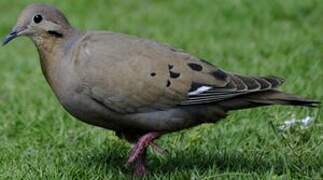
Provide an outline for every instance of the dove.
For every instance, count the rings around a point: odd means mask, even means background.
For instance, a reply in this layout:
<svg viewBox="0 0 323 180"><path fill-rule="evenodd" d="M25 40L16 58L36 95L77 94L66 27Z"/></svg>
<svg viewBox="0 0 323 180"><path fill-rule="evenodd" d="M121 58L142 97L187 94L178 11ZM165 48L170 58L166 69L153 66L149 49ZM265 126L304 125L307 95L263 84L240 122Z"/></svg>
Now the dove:
<svg viewBox="0 0 323 180"><path fill-rule="evenodd" d="M30 38L38 50L42 72L55 95L65 110L78 119L88 124L114 131L118 137L123 138L134 144L127 161L127 165L132 165L136 176L142 176L147 174L146 159L147 149L150 146L161 153L166 151L153 141L164 135L206 123L215 123L224 118L233 110L272 105L285 105L315 107L319 105L319 101L308 99L283 92L277 89L284 81L281 77L269 76L247 76L229 72L185 52L157 42L129 35L107 31L82 31L73 27L61 11L51 5L41 4L31 4L22 11L13 29L4 39L3 44L4 46L17 37L26 36Z"/></svg>

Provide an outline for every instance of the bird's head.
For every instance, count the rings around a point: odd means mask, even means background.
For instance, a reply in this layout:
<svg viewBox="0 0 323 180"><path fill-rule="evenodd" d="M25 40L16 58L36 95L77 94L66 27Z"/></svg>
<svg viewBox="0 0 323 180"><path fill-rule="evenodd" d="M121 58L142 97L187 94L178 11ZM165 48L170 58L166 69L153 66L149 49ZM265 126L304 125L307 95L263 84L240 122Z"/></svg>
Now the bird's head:
<svg viewBox="0 0 323 180"><path fill-rule="evenodd" d="M12 40L20 36L26 36L31 37L33 41L37 42L41 42L45 38L50 38L48 37L57 38L62 38L67 30L70 29L70 25L68 21L63 14L57 9L55 7L43 4L33 4L28 6L23 10L18 18L15 26L13 27L11 32L7 35L3 41L3 45L7 44Z"/></svg>

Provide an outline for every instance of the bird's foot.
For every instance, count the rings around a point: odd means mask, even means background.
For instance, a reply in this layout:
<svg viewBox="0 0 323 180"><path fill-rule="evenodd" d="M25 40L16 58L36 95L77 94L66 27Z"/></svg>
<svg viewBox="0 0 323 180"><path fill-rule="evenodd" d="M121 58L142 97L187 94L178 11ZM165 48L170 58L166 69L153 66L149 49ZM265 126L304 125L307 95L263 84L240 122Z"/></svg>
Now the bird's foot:
<svg viewBox="0 0 323 180"><path fill-rule="evenodd" d="M126 165L129 166L127 165L133 164L135 169L134 174L136 176L143 176L147 174L147 172L145 166L146 150L149 145L152 145L153 149L161 153L167 152L160 147L156 144L152 142L160 136L161 136L161 133L157 132L151 132L142 136L134 146L131 151Z"/></svg>
<svg viewBox="0 0 323 180"><path fill-rule="evenodd" d="M148 173L145 166L145 153L144 153L133 162L134 166L134 171L133 175L136 176L144 176L148 174Z"/></svg>

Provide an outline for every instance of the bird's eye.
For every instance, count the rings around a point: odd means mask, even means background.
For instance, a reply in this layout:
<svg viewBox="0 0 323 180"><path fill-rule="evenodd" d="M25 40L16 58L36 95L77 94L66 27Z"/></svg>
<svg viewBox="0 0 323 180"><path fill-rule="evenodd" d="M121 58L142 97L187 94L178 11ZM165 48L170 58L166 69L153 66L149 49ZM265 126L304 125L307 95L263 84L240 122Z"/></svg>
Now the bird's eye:
<svg viewBox="0 0 323 180"><path fill-rule="evenodd" d="M33 21L37 24L41 22L43 19L43 17L42 16L38 14L39 15L35 15L33 18Z"/></svg>

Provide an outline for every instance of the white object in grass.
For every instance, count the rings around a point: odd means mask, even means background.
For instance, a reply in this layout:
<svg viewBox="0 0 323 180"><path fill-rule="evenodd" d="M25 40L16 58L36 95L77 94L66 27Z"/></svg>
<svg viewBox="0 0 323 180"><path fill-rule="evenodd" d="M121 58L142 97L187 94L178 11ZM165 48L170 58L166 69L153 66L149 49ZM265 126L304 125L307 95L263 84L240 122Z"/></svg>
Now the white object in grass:
<svg viewBox="0 0 323 180"><path fill-rule="evenodd" d="M305 118L297 120L298 119L293 118L284 122L285 123L278 128L281 130L285 130L295 126L298 125L302 128L307 128L314 120L314 118L309 116L306 116Z"/></svg>
<svg viewBox="0 0 323 180"><path fill-rule="evenodd" d="M309 116L306 117L301 120L301 126L305 128L309 126L314 120L314 118Z"/></svg>

